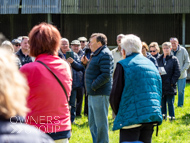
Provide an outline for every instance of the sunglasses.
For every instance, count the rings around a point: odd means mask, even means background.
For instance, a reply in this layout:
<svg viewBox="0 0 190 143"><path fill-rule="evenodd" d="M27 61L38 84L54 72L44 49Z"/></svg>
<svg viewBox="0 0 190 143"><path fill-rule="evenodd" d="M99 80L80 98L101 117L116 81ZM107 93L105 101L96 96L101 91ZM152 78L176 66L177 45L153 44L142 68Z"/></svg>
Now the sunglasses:
<svg viewBox="0 0 190 143"><path fill-rule="evenodd" d="M80 41L80 43L85 43L85 41Z"/></svg>
<svg viewBox="0 0 190 143"><path fill-rule="evenodd" d="M21 45L17 44L14 46L18 47Z"/></svg>
<svg viewBox="0 0 190 143"><path fill-rule="evenodd" d="M152 50L154 51L150 51L150 54L152 52L156 52L156 50Z"/></svg>

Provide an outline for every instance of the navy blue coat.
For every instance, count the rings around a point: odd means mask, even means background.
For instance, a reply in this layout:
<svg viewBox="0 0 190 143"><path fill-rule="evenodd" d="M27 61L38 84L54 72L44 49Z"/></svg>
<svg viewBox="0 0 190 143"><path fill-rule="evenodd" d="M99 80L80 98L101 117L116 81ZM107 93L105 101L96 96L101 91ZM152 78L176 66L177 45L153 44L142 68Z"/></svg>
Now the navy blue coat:
<svg viewBox="0 0 190 143"><path fill-rule="evenodd" d="M74 60L72 64L71 64L73 75L72 89L74 89L84 86L83 75L85 69L83 65L81 64L79 56L75 53L74 54L74 58L73 58ZM63 59L65 59L65 55L60 51L59 52L59 57Z"/></svg>
<svg viewBox="0 0 190 143"><path fill-rule="evenodd" d="M85 77L85 85L87 90L87 94L90 95L105 95L109 96L111 91L112 83L112 76L114 63L112 54L110 50L109 50L107 46L103 46L99 48L98 48L91 56L90 60L86 68Z"/></svg>
<svg viewBox="0 0 190 143"><path fill-rule="evenodd" d="M157 60L159 68L160 67L164 67L165 70L167 74L163 75L161 75L162 81L162 91L163 95L176 95L177 91L176 90L176 84L178 80L178 79L180 76L180 69L179 62L177 58L178 57L172 56L174 55L166 56L165 62L166 61L164 65L163 60L163 55L164 57L163 53Z"/></svg>

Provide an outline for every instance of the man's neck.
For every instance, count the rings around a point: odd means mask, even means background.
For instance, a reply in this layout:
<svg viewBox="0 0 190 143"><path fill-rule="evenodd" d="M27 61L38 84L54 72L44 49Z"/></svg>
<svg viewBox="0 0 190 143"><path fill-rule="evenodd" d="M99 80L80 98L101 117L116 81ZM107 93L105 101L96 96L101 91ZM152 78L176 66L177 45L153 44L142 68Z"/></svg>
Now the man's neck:
<svg viewBox="0 0 190 143"><path fill-rule="evenodd" d="M30 50L26 49L21 48L22 53L26 56L29 55L29 51Z"/></svg>
<svg viewBox="0 0 190 143"><path fill-rule="evenodd" d="M118 51L121 51L121 46L118 46Z"/></svg>
<svg viewBox="0 0 190 143"><path fill-rule="evenodd" d="M173 50L174 52L178 50L178 46L174 49L173 47Z"/></svg>

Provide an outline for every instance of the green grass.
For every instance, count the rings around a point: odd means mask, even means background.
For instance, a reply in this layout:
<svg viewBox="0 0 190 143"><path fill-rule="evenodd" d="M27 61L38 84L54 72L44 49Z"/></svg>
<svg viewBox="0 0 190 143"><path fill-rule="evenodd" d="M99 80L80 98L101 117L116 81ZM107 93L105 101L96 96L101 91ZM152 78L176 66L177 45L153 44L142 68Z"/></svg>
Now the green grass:
<svg viewBox="0 0 190 143"><path fill-rule="evenodd" d="M158 136L156 136L156 127L154 128L155 132L153 134L152 143L190 143L190 84L186 84L185 95L185 100L184 107L178 108L177 106L177 102L178 100L176 95L175 98L175 114L176 120L171 122L167 120L168 121L163 121L162 125L159 126ZM83 112L82 114L82 118L76 118L75 123L76 121L76 125L72 125L72 136L70 140L70 143L92 143L92 140L90 132L88 125L88 120L87 116L83 116ZM109 106L109 113L108 117L109 123L109 139L110 143L118 143L119 141L119 131L112 131L113 123L111 108Z"/></svg>

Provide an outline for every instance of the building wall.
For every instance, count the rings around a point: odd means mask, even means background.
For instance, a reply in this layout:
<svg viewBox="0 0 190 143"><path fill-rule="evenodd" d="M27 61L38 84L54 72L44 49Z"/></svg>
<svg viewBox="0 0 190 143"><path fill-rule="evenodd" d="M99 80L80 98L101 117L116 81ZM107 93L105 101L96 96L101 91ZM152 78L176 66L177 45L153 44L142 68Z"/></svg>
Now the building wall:
<svg viewBox="0 0 190 143"><path fill-rule="evenodd" d="M116 45L116 36L121 33L126 34L132 34L132 33L139 36L142 40L148 43L152 42L153 41L157 41L160 45L164 42L169 40L170 37L174 36L178 37L181 42L182 37L181 36L181 15L149 15L141 14L143 15L127 14L120 14L118 15L112 14L108 15L64 15L63 21L64 29L63 34L64 36L69 38L70 39L75 39L80 36L84 36L89 37L92 33L97 32L101 32L106 34L108 38L108 45Z"/></svg>
<svg viewBox="0 0 190 143"><path fill-rule="evenodd" d="M171 37L174 36L179 38L180 44L182 41L182 19L181 21L182 15L180 14L154 14L156 15L151 14L145 15L147 14L142 14L138 15L134 14L111 14L107 15L105 14L97 15L99 14L89 15L79 15L75 14L69 15L56 14L52 14L52 24L56 25L60 31L62 36L68 38L71 42L71 40L76 39L80 36L84 36L89 38L92 33L96 32L100 32L106 34L108 38L108 45L112 46L116 45L116 36L121 33L126 34L130 34L132 33L138 36L144 41L148 43L148 44L153 41L157 41L160 45ZM18 36L23 35L27 35L33 26L40 23L40 22L47 21L47 14L20 14L16 15L0 15L0 31L10 40ZM190 45L190 27L188 26L190 23L190 16L188 13L186 16L186 43Z"/></svg>

